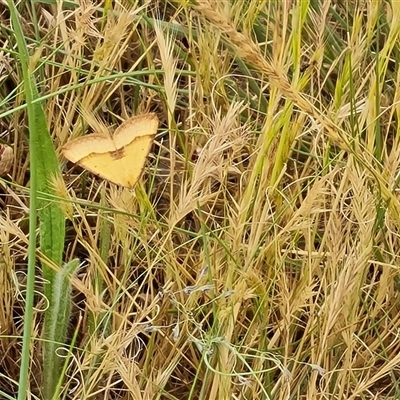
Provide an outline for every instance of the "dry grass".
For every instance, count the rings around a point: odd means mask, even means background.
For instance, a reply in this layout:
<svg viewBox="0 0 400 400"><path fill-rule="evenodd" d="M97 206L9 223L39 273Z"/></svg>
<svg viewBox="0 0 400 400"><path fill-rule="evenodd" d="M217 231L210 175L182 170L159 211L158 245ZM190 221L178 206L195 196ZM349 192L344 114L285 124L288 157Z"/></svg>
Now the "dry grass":
<svg viewBox="0 0 400 400"><path fill-rule="evenodd" d="M399 148L399 46L400 8L397 2L321 2L315 9L305 1L195 1L181 1L113 4L108 14L88 0L71 9L37 3L34 18L31 9L21 9L26 38L31 38L32 61L38 68L39 89L46 98L45 111L57 150L70 138L107 128L134 114L156 111L162 126L143 178L133 191L109 184L65 162L59 151L65 182L55 183L67 220L66 261L78 256L83 263L73 282L73 313L69 338L76 334L62 390L66 399L394 399L399 397L399 277L398 266L400 207L398 194ZM29 168L23 99L16 90L21 81L15 55L10 49L8 12L2 11L3 43L1 67L2 138L13 146L15 158L8 182L1 185L0 242L0 390L3 395L16 396L24 308L24 274L26 269ZM47 300L40 294L43 283L38 269L30 390L40 399L42 314ZM59 350L63 358L69 349L67 345Z"/></svg>

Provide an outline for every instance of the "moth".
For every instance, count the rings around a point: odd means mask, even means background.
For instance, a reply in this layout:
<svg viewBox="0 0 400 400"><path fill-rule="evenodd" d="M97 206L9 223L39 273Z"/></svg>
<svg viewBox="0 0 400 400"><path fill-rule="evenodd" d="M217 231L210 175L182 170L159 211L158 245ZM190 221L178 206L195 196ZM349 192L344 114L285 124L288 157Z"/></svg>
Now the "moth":
<svg viewBox="0 0 400 400"><path fill-rule="evenodd" d="M94 133L72 140L65 145L62 150L65 157L70 161L79 165L85 169L115 184L129 188L133 188L141 175L158 128L158 117L152 113L142 115L129 118L121 125L116 130L113 135L109 135L100 133Z"/></svg>

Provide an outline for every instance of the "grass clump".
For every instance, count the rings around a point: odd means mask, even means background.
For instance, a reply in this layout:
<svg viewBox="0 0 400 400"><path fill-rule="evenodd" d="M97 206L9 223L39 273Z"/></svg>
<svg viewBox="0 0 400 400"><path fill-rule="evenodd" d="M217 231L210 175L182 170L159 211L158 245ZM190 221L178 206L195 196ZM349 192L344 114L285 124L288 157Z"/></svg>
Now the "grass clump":
<svg viewBox="0 0 400 400"><path fill-rule="evenodd" d="M32 72L38 101L45 105L44 114L64 180L52 179L51 203L62 211L66 226L63 260L69 272L64 274L59 261L52 267L65 279L61 297L73 300L65 345L52 338L52 353L62 360L63 373L52 393L60 398L261 399L398 399L398 242L399 209L398 190L398 64L399 8L396 2L355 3L331 2L195 1L129 2L99 6L91 2L37 2L34 8L19 7L23 37L29 51L29 62L41 67ZM32 191L32 165L25 161L28 153L38 159L27 140L28 103L20 69L21 55L13 50L14 38L7 13L2 21L4 63L1 93L3 140L14 147L14 166L2 185L0 223L0 298L5 312L0 317L2 351L0 393L5 398L17 398L23 324L26 303L23 299L29 239L27 224L29 198L50 196L42 187ZM117 187L66 162L59 150L71 138L94 132L107 132L129 116L156 111L161 127L141 180L133 190ZM42 290L44 276L36 269L33 317L29 354L30 368L26 383L30 393L42 399L47 368L43 362L43 311L57 300ZM29 262L46 263L46 255L37 247Z"/></svg>

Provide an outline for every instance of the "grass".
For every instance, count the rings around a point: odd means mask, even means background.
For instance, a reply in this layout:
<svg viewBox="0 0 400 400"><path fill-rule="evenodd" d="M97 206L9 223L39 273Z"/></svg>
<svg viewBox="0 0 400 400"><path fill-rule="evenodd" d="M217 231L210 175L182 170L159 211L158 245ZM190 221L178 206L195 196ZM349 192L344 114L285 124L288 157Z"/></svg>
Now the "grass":
<svg viewBox="0 0 400 400"><path fill-rule="evenodd" d="M8 9L1 20L2 60L0 95L1 142L13 146L14 164L0 186L0 346L0 398L131 399L395 399L399 397L399 282L398 263L400 208L398 196L399 144L399 52L400 8L397 2L248 1L238 0L214 2L209 0L141 2L46 2L20 3L16 9L22 30L19 36ZM113 131L126 117L156 111L161 125L142 178L133 190L117 187L65 161L60 150L68 140L95 131ZM45 212L56 209L66 221L62 260L54 256L65 225L48 237L54 219ZM46 309L65 323L67 338L51 336L45 326ZM41 112L45 128L32 129ZM43 143L51 143L44 155L34 150Z"/></svg>

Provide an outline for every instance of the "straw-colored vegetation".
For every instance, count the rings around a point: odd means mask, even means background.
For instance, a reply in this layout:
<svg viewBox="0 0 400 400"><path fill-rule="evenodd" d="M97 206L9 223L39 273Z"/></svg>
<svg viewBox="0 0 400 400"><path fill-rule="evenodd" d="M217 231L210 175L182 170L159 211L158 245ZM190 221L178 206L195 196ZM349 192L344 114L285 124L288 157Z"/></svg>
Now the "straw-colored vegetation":
<svg viewBox="0 0 400 400"><path fill-rule="evenodd" d="M46 186L32 186L34 158L42 157L28 147L29 100L26 77L21 74L21 43L17 46L9 10L2 5L1 32L1 141L14 149L13 165L0 187L0 399L24 398L19 380L22 354L29 355L27 389L34 398L97 399L293 399L395 399L400 397L399 228L400 105L400 1L319 1L178 0L102 2L56 0L21 4L17 10L29 56L28 67L35 84L62 173ZM112 132L124 119L148 112L156 112L161 125L141 179L133 190L115 186L65 161L60 148L72 138L98 131ZM49 280L53 295L61 292L66 311L73 300L65 344L50 341L63 369L56 388L47 382L49 366L43 360L45 312L52 300L43 289L48 266L57 271L78 257L79 269L66 273L73 285L57 292L56 281ZM33 212L30 199L36 187L40 225L36 254L35 289L32 330L24 321L28 251L28 222ZM66 222L65 241L62 230L51 233L65 242L62 265L42 248L47 234L41 199L51 197L51 204L61 210ZM30 348L22 347L23 329L30 331Z"/></svg>

